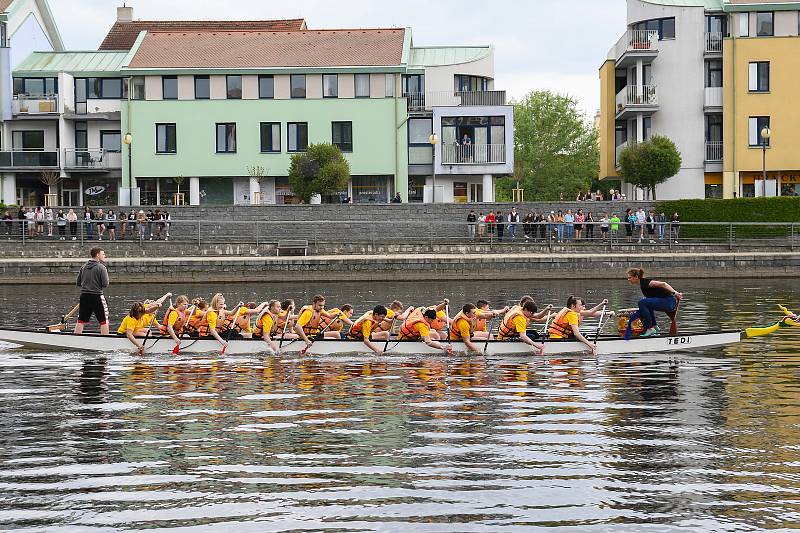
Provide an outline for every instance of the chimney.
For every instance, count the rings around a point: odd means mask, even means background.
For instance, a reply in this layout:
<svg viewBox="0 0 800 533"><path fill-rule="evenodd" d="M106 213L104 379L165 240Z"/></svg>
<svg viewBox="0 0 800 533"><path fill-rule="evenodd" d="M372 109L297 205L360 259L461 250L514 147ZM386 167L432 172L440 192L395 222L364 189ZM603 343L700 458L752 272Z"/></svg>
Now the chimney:
<svg viewBox="0 0 800 533"><path fill-rule="evenodd" d="M117 22L133 22L133 7L127 7L124 3L122 7L117 7Z"/></svg>

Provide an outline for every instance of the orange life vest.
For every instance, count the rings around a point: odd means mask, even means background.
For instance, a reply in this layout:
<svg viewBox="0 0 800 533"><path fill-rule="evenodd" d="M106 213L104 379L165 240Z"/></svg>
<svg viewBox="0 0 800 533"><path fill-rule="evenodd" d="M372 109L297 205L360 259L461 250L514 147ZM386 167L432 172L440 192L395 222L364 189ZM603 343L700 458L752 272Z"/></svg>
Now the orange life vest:
<svg viewBox="0 0 800 533"><path fill-rule="evenodd" d="M487 322L486 318L482 318L479 313L481 313L481 310L477 310L476 313L478 313L474 323L474 331L479 332L483 332L487 331Z"/></svg>
<svg viewBox="0 0 800 533"><path fill-rule="evenodd" d="M162 323L159 328L161 335L168 335L168 330L167 328L171 314L176 312L177 318L173 326L173 330L176 335L180 335L183 331L187 321L186 311L181 312L173 307L169 307L163 318Z"/></svg>
<svg viewBox="0 0 800 533"><path fill-rule="evenodd" d="M475 330L474 327L474 322L464 315L463 311L460 311L453 319L451 328L449 334L451 340L463 340L460 331L459 326L459 322L465 322L469 325L470 337L471 337Z"/></svg>
<svg viewBox="0 0 800 533"><path fill-rule="evenodd" d="M338 308L335 308L331 310L326 310L327 313L334 316L334 318L329 318L321 316L320 321L320 329L326 329L334 331L340 331L343 329L344 323L342 319L340 319L346 315ZM330 327L327 326L331 323Z"/></svg>
<svg viewBox="0 0 800 533"><path fill-rule="evenodd" d="M205 312L197 310L188 318L184 329L187 334L194 334L198 332L199 328L201 322L204 317Z"/></svg>
<svg viewBox="0 0 800 533"><path fill-rule="evenodd" d="M409 315L400 328L400 339L419 339L420 335L416 327L416 324L423 323L428 324L422 313L426 310L422 308L417 308Z"/></svg>
<svg viewBox="0 0 800 533"><path fill-rule="evenodd" d="M208 321L208 314L213 312L219 317L219 311L214 311L213 309L206 312L200 320L199 324L197 328L198 334L201 337L209 336L210 332L210 329ZM216 331L219 333L219 330Z"/></svg>
<svg viewBox="0 0 800 533"><path fill-rule="evenodd" d="M524 316L522 308L518 306L514 306L504 317L504 318L498 329L498 339L502 339L518 337L519 335L513 323L515 318L519 316Z"/></svg>
<svg viewBox="0 0 800 533"><path fill-rule="evenodd" d="M321 326L320 326L322 319L321 313L313 310L313 306L307 305L301 308L298 314L298 317L302 315L306 310L311 310L312 316L308 323L305 324L302 328L306 335L318 334L321 330Z"/></svg>
<svg viewBox="0 0 800 533"><path fill-rule="evenodd" d="M240 314L243 310L246 311L250 309L245 306L242 306L227 313L224 319L217 329L219 333L227 332L231 328L231 324L235 330L239 332L249 329L250 321L249 315L245 314Z"/></svg>
<svg viewBox="0 0 800 533"><path fill-rule="evenodd" d="M290 329L291 321L288 327L286 324L287 318L289 314L289 310L283 310L278 313L276 320L277 326L277 330L280 330L282 333L286 329Z"/></svg>
<svg viewBox="0 0 800 533"><path fill-rule="evenodd" d="M273 321L272 327L269 333L270 337L274 336L278 329L278 317L267 311L257 316L256 323L253 329L253 337L262 337L264 332L263 329L263 318L265 315L269 315L272 317Z"/></svg>
<svg viewBox="0 0 800 533"><path fill-rule="evenodd" d="M549 336L552 338L569 338L575 336L570 323L565 319L570 309L565 307L558 313L551 323L548 329ZM581 319L580 314L578 316L580 325Z"/></svg>
<svg viewBox="0 0 800 533"><path fill-rule="evenodd" d="M363 314L358 320L357 319L351 327L348 333L348 338L359 340L363 340L363 326L365 322L371 322L374 332L377 321L373 317L372 311Z"/></svg>

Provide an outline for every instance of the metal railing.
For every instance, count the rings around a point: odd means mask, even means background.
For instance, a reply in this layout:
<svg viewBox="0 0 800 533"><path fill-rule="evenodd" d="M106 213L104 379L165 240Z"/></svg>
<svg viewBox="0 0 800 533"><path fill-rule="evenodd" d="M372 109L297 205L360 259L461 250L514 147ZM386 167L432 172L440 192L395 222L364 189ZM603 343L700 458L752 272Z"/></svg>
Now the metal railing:
<svg viewBox="0 0 800 533"><path fill-rule="evenodd" d="M396 252L412 252L427 246L429 250L468 246L510 246L521 251L553 250L568 251L596 251L620 249L653 251L679 249L690 251L696 247L746 251L800 248L800 223L783 222L767 223L743 222L690 222L674 223L656 220L640 224L621 221L571 222L558 221L474 223L444 221L431 225L430 221L284 221L174 220L170 221L100 220L67 222L61 226L57 221L40 221L16 220L0 221L0 240L57 245L61 241L125 241L145 246L169 240L169 246L186 245L228 247L238 244L264 246L262 253L273 254L277 241L287 238L307 240L312 253L368 253L386 251L392 246ZM171 255L173 251L169 248L161 252Z"/></svg>
<svg viewBox="0 0 800 533"><path fill-rule="evenodd" d="M723 160L723 142L719 141L707 141L706 144L705 160L708 162L719 162Z"/></svg>
<svg viewBox="0 0 800 533"><path fill-rule="evenodd" d="M614 48L614 56L618 61L626 52L657 51L659 43L658 38L658 32L655 30L627 30L621 37L616 44Z"/></svg>
<svg viewBox="0 0 800 533"><path fill-rule="evenodd" d="M721 32L705 32L705 53L722 53L723 41L724 34Z"/></svg>
<svg viewBox="0 0 800 533"><path fill-rule="evenodd" d="M616 103L618 112L622 111L625 107L640 106L650 107L658 105L657 87L653 85L628 85L621 90L616 96Z"/></svg>
<svg viewBox="0 0 800 533"><path fill-rule="evenodd" d="M82 169L108 169L108 154L102 149L64 149L64 165L67 168Z"/></svg>
<svg viewBox="0 0 800 533"><path fill-rule="evenodd" d="M12 103L12 114L19 115L53 114L58 112L58 95L33 95L19 94L13 96Z"/></svg>
<svg viewBox="0 0 800 533"><path fill-rule="evenodd" d="M403 94L403 97L408 99L408 108L411 110L428 110L438 106L444 107L467 106L495 106L506 105L506 95L505 91L446 91L416 92L408 92Z"/></svg>
<svg viewBox="0 0 800 533"><path fill-rule="evenodd" d="M506 144L476 144L466 145L450 144L442 146L442 164L460 164L471 165L484 164L505 163L506 159Z"/></svg>
<svg viewBox="0 0 800 533"><path fill-rule="evenodd" d="M13 150L9 151L0 151L0 168L19 168L24 167L37 168L41 167L50 168L57 168L59 165L59 152L56 150Z"/></svg>

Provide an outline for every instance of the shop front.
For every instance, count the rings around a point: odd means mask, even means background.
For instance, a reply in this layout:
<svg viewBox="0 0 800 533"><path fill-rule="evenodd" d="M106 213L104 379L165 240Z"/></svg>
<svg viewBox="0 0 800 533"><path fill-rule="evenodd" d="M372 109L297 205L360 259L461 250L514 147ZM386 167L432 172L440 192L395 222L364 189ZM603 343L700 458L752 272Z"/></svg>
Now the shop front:
<svg viewBox="0 0 800 533"><path fill-rule="evenodd" d="M766 182L763 178L763 173L754 171L750 172L740 172L741 193L742 197L747 197L800 196L800 170L793 170L789 171L767 171Z"/></svg>

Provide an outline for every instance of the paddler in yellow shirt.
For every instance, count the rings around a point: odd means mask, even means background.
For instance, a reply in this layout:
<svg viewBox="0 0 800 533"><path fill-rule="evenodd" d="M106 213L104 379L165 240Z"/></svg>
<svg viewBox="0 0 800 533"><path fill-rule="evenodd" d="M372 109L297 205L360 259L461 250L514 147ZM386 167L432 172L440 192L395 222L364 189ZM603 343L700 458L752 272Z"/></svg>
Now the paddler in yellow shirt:
<svg viewBox="0 0 800 533"><path fill-rule="evenodd" d="M330 319L323 317L320 323L320 329L323 330L327 329L324 334L324 338L329 339L340 339L345 338L342 331L345 324L352 327L353 323L351 319L354 312L353 306L349 304L345 304L338 308L328 309L324 312L335 318Z"/></svg>
<svg viewBox="0 0 800 533"><path fill-rule="evenodd" d="M389 336L389 331L383 331L375 332L374 328L379 324L383 322L387 315L387 309L381 305L377 305L371 311L364 314L359 318L355 322L351 327L347 337L354 340L360 340L371 350L378 355L384 352L376 345L371 341L375 340L388 340ZM379 339L375 337L380 335Z"/></svg>
<svg viewBox="0 0 800 533"><path fill-rule="evenodd" d="M268 303L266 307L256 319L253 331L253 338L260 338L264 340L267 345L267 351L273 355L279 354L279 345L273 340L273 336L279 335L283 332L279 330L279 315L281 311L281 303L277 300L273 300Z"/></svg>
<svg viewBox="0 0 800 533"><path fill-rule="evenodd" d="M518 339L534 348L538 351L539 355L543 354L544 349L544 345L533 341L527 334L527 330L528 322L534 319L537 314L538 308L533 300L525 300L524 305L514 307L506 313L499 328L497 339L502 341Z"/></svg>

